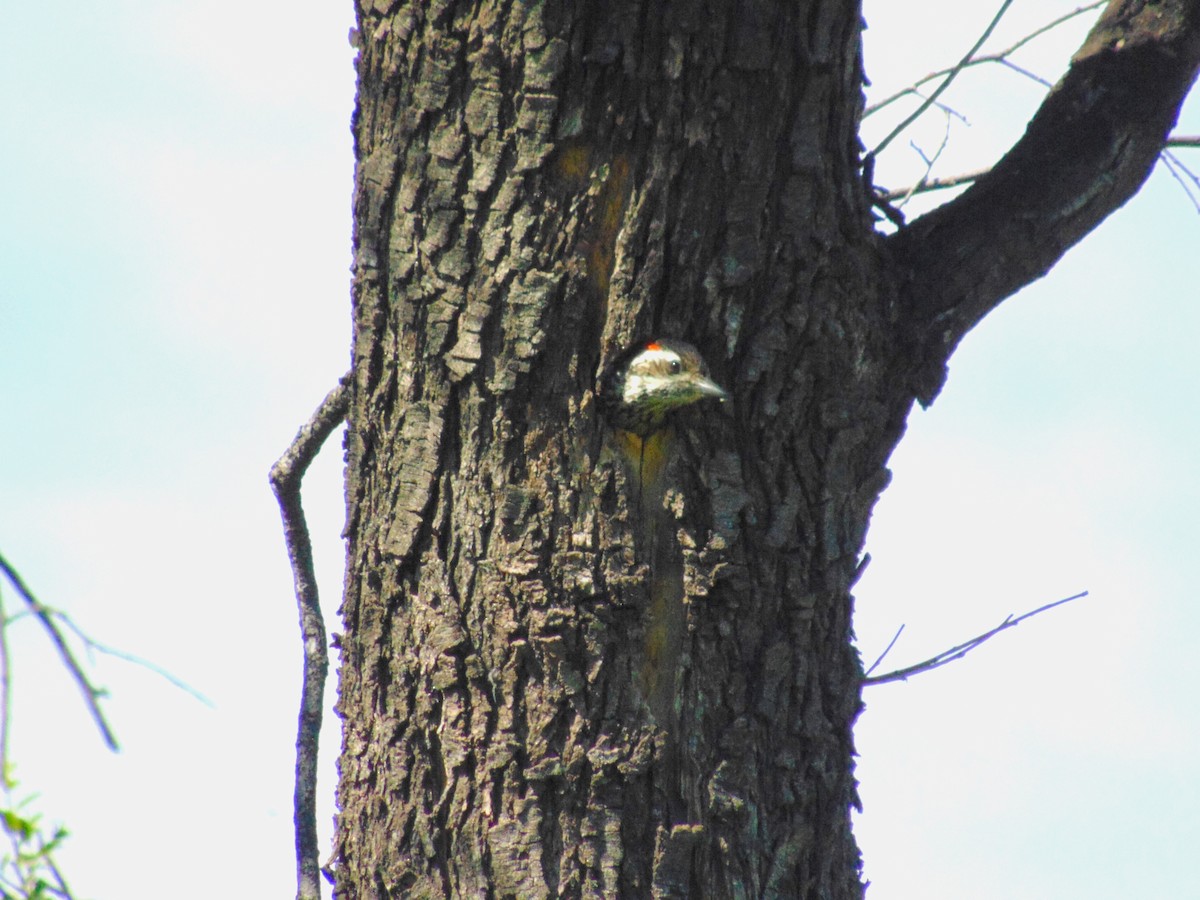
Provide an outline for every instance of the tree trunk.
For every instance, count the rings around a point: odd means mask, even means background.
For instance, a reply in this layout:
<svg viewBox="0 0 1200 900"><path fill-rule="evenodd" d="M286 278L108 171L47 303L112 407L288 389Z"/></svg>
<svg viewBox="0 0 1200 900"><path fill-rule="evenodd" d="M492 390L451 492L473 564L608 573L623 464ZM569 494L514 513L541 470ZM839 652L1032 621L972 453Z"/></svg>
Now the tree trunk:
<svg viewBox="0 0 1200 900"><path fill-rule="evenodd" d="M848 0L565 4L360 1L353 391L347 461L348 557L339 711L344 720L336 864L338 897L861 897L859 858L849 824L856 797L851 727L859 710L861 668L851 635L851 596L871 509L889 477L885 466L914 399L932 400L956 341L1005 295L1033 277L1141 184L1196 68L1198 25L1185 0L1155 5L1176 27L1155 23L1159 84L1112 128L1144 116L1121 158L1082 165L1069 189L1089 195L1091 219L1048 224L1056 252L997 261L982 229L960 246L950 226L913 227L886 241L874 229L856 134L861 107L860 8ZM680 416L665 490L647 515L594 396L605 367L638 337L679 336L697 345L733 402ZM652 711L643 680L648 608L663 596L678 597L686 626L666 706ZM998 211L986 220L993 238L1015 227ZM1072 128L1089 121L1086 97L1072 107ZM1120 58L1127 46L1103 46L1091 58Z"/></svg>

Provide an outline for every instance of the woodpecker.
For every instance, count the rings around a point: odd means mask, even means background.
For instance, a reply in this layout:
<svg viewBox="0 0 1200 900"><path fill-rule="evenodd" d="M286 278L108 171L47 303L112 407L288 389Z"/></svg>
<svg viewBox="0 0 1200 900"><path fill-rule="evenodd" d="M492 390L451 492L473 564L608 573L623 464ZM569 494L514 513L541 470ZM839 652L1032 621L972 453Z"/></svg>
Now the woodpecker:
<svg viewBox="0 0 1200 900"><path fill-rule="evenodd" d="M676 532L672 516L662 507L667 487L663 476L673 452L674 434L668 418L675 411L709 397L724 402L728 395L708 374L703 358L692 345L673 339L660 339L636 345L621 355L601 380L600 405L614 430L615 443L635 481L642 543L641 557L648 565L650 575L640 679L640 688L656 721L671 735L675 728L674 701L675 680L685 631L683 599L683 568L679 548L671 536Z"/></svg>
<svg viewBox="0 0 1200 900"><path fill-rule="evenodd" d="M636 345L621 355L607 373L602 382L600 397L605 413L614 427L632 433L643 440L664 427L669 414L678 409L707 398L725 401L728 394L709 377L704 361L695 347L682 341L671 339L659 339Z"/></svg>

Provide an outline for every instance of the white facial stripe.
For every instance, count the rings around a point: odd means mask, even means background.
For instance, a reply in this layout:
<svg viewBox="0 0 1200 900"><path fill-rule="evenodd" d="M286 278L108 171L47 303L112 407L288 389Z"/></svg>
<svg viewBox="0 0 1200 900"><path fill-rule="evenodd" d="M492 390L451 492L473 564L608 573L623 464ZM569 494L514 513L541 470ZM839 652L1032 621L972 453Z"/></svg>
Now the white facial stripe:
<svg viewBox="0 0 1200 900"><path fill-rule="evenodd" d="M652 387L647 383L653 380L632 372L625 378L622 394L622 401L629 404L637 402Z"/></svg>
<svg viewBox="0 0 1200 900"><path fill-rule="evenodd" d="M673 362L681 361L679 354L672 350L661 346L657 346L651 349L647 349L638 355L637 360L649 364L658 363L669 364Z"/></svg>

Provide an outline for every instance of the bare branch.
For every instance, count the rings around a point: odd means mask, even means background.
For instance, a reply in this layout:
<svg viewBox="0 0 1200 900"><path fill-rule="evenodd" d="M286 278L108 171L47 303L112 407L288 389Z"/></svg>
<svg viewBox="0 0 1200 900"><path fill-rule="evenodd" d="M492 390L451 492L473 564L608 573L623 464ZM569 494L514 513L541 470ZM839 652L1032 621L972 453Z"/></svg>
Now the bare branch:
<svg viewBox="0 0 1200 900"><path fill-rule="evenodd" d="M973 56L964 63L960 62L958 66L931 72L911 85L868 107L863 114L864 119L907 96L915 95L920 96L919 88L931 81L951 75L965 69L985 64L998 63L1006 66L1048 87L1050 86L1045 80L1012 63L1009 57L1018 50L1039 36L1043 35L1070 20L1104 6L1107 0L1098 0L1067 13L1026 35L1012 45L995 53Z"/></svg>
<svg viewBox="0 0 1200 900"><path fill-rule="evenodd" d="M145 659L102 643L94 639L80 628L70 617L60 610L47 608L48 612L57 618L82 641L88 650L107 655L144 668L163 678L171 684L211 708L216 707L213 702L197 690L167 670Z"/></svg>
<svg viewBox="0 0 1200 900"><path fill-rule="evenodd" d="M1200 177L1190 168L1175 154L1165 149L1162 155L1165 161L1167 161L1179 171L1190 182L1189 195L1200 192Z"/></svg>
<svg viewBox="0 0 1200 900"><path fill-rule="evenodd" d="M972 183L988 173L990 169L982 169L974 171L940 178L925 179L909 187L879 192L876 200L891 202L907 198L913 195L958 187ZM1194 135L1169 137L1165 144L1165 149L1176 148L1191 149L1200 148L1200 136ZM1170 161L1191 175L1191 171L1175 155L1170 155ZM1193 199L1191 190L1185 186L1189 199Z"/></svg>
<svg viewBox="0 0 1200 900"><path fill-rule="evenodd" d="M1161 156L1164 166L1182 189L1184 193L1198 213L1200 213L1200 179L1173 154L1165 150Z"/></svg>
<svg viewBox="0 0 1200 900"><path fill-rule="evenodd" d="M65 637L54 620L54 610L41 604L33 595L21 577L2 555L0 555L0 569L12 584L31 612L39 621L55 646L64 665L78 686L95 723L109 749L117 751L119 747L112 730L99 706L99 699L105 695L103 690L94 686L75 658Z"/></svg>
<svg viewBox="0 0 1200 900"><path fill-rule="evenodd" d="M919 146L912 142L909 143L925 164L925 171L919 181L904 195L900 199L896 205L901 208L916 194L928 180L934 166L948 145L951 127L951 114L947 111L946 116L945 131L938 147L932 157L928 156Z"/></svg>
<svg viewBox="0 0 1200 900"><path fill-rule="evenodd" d="M1050 21L1004 49L990 54L974 55L974 50L980 46L1003 13L1002 9L971 53L955 66L930 73L904 89L867 108L863 119L906 96L919 96L924 101L921 107L879 145L865 157L864 163L873 163L874 157L901 130L911 124L933 105L966 122L966 117L937 101L937 96L960 71L979 65L994 63L1001 65L1048 89L1053 87L1047 79L1011 61L1011 55L1036 38L1081 15L1092 12L1106 4L1107 0L1098 0ZM915 184L903 189L883 191L876 188L875 203L899 229L905 226L897 207L888 205L899 200L898 207L902 207L916 194L958 186L972 182L988 170L937 179L929 178L933 166L927 166L925 175ZM942 78L946 79L933 94L927 97L919 89L931 81Z"/></svg>
<svg viewBox="0 0 1200 900"><path fill-rule="evenodd" d="M62 873L53 857L53 854L46 849L44 843L39 840L41 845L40 850L44 864L57 883L57 888L51 888L63 900L73 900L73 895Z"/></svg>
<svg viewBox="0 0 1200 900"><path fill-rule="evenodd" d="M907 188L883 192L878 196L882 199L890 202L899 199L907 198L912 195L957 187L972 183L986 174L990 170L984 169L976 171L947 177L925 180Z"/></svg>
<svg viewBox="0 0 1200 900"><path fill-rule="evenodd" d="M917 218L885 240L899 271L904 273L897 339L918 349L904 358L895 377L910 384L916 400L928 407L945 381L947 360L964 335L1005 298L1047 272L1060 257L1143 185L1177 120L1179 110L1200 69L1200 15L1193 0L1163 0L1147 14L1139 3L1111 3L1103 12L1060 82L1050 91L1018 142L989 171L953 200Z"/></svg>
<svg viewBox="0 0 1200 900"><path fill-rule="evenodd" d="M998 59L998 63L1016 73L1034 82L1048 90L1054 87L1050 81L1023 67L1018 65L1007 59Z"/></svg>
<svg viewBox="0 0 1200 900"><path fill-rule="evenodd" d="M933 97L927 98L920 91L921 86L929 82L978 65L994 63L1004 66L1049 90L1053 87L1050 81L1015 63L1010 58L1013 53L1036 38L1081 15L1095 11L1106 4L1109 0L1098 0L1067 13L1031 32L1013 44L997 52L973 57L964 64L931 72L911 85L868 107L863 114L863 119L907 96L917 96L927 100L922 112L931 104ZM934 179L923 177L916 183L905 188L884 191L877 189L876 201L896 202L901 208L914 195L971 184L987 173L988 169ZM1165 148L1200 148L1200 135L1188 135L1168 138ZM1179 177L1172 163L1190 175L1190 171L1178 159L1164 160L1169 171L1183 186L1186 194L1194 205L1200 204L1193 192ZM965 121L965 117L940 103L932 103L938 108ZM931 166L926 168L926 177L931 173ZM903 222L897 222L897 227L902 227ZM868 155L874 156L880 148Z"/></svg>
<svg viewBox="0 0 1200 900"><path fill-rule="evenodd" d="M300 488L304 474L326 440L345 419L349 410L351 374L347 373L327 395L309 420L303 425L287 450L271 469L270 481L280 507L298 607L304 659L303 685L298 723L294 800L294 818L298 900L320 900L320 878L316 826L316 774L324 688L328 667L327 636L319 601L310 537L301 503Z"/></svg>
<svg viewBox="0 0 1200 900"><path fill-rule="evenodd" d="M1067 603L1087 596L1088 592L1084 591L1069 597L1055 601L1014 618L1010 615L998 626L963 643L942 652L920 663L879 676L864 677L861 684L865 686L881 684L901 680L932 670L964 657L969 652L1001 632L1016 626L1027 619Z"/></svg>
<svg viewBox="0 0 1200 900"><path fill-rule="evenodd" d="M865 675L868 676L879 666L898 640L906 626L902 624L888 644L880 654L875 661L867 670Z"/></svg>
<svg viewBox="0 0 1200 900"><path fill-rule="evenodd" d="M876 156L884 150L893 139L905 130L925 113L967 65L990 36L1014 0L1005 0L981 36L963 58L947 74L938 86L918 107L915 111L899 123L885 138L870 151L871 156Z"/></svg>
<svg viewBox="0 0 1200 900"><path fill-rule="evenodd" d="M12 692L11 675L11 666L8 643L8 629L4 626L7 620L3 606L0 601L0 786L7 789L9 782L9 760L8 756Z"/></svg>

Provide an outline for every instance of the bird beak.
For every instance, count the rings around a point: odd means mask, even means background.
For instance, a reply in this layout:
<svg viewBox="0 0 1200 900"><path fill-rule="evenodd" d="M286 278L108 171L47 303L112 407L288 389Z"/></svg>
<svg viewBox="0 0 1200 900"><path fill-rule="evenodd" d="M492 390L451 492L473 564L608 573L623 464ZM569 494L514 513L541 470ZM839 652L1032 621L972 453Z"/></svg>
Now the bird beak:
<svg viewBox="0 0 1200 900"><path fill-rule="evenodd" d="M722 402L726 401L729 396L726 391L713 381L705 376L699 376L694 379L693 385L698 394L704 397L710 397L715 398Z"/></svg>

